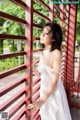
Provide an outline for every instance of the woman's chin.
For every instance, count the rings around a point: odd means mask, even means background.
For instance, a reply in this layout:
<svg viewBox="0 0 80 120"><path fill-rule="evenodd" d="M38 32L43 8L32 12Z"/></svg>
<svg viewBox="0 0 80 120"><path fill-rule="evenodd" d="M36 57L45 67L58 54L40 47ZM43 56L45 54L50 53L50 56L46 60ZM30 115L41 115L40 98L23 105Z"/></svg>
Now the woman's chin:
<svg viewBox="0 0 80 120"><path fill-rule="evenodd" d="M41 42L39 43L44 44L44 41L42 40L39 41Z"/></svg>

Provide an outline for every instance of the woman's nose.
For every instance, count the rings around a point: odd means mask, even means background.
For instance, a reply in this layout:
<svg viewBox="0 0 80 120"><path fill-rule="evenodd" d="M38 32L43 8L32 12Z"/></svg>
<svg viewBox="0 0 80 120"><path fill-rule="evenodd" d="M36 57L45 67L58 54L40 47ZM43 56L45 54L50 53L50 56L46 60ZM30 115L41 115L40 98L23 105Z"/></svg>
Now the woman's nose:
<svg viewBox="0 0 80 120"><path fill-rule="evenodd" d="M44 33L41 33L41 36L44 36Z"/></svg>

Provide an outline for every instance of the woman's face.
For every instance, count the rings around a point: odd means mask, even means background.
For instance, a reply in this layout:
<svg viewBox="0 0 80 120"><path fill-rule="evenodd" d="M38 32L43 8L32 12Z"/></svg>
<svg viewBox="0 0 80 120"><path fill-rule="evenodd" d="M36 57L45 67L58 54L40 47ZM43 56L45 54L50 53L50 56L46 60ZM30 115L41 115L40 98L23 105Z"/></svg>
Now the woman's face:
<svg viewBox="0 0 80 120"><path fill-rule="evenodd" d="M49 33L50 29L51 30L50 26L46 26L46 28L45 26L41 34L40 39L40 43L42 44L44 44L47 45L45 44L50 45L52 41L52 32Z"/></svg>

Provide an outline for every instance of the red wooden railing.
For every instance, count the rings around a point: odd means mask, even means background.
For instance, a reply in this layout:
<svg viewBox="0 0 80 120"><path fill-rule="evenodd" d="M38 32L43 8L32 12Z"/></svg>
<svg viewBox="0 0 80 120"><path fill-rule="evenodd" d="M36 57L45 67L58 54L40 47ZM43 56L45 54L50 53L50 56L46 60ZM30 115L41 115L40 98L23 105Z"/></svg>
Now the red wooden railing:
<svg viewBox="0 0 80 120"><path fill-rule="evenodd" d="M42 51L44 49L39 49L33 50L33 41L41 39L37 36L33 37L33 30L34 28L43 30L42 29L42 26L38 25L40 24L33 23L33 15L35 14L46 21L55 21L55 17L59 19L59 22L64 32L63 38L62 49L62 71L61 78L65 87L70 105L72 106L72 105L76 107L76 105L72 103L72 94L74 91L73 87L74 87L73 71L74 65L74 56L75 48L74 50L75 42L75 34L76 28L75 23L76 25L76 19L77 5L54 5L52 4L48 5L41 0L36 0L36 2L39 2L49 13L49 17L46 16L41 13L35 9L33 7L33 0L26 1L25 3L20 0L19 1L15 0L9 0L11 1L24 9L26 12L25 20L13 16L6 13L0 12L0 17L4 18L5 19L9 19L21 24L25 25L25 36L11 35L6 35L0 34L0 38L7 38L11 39L12 38L20 40L26 40L25 50L21 52L19 52L8 54L0 55L0 59L4 59L17 56L21 56L26 55L26 63L23 64L19 66L0 73L0 76L1 80L6 77L23 69L27 70L26 71L26 74L16 79L16 81L10 83L4 86L0 89L0 96L2 97L11 91L15 89L24 83L25 83L25 86L23 87L14 94L15 95L11 97L2 104L0 105L0 109L1 111L5 111L8 108L10 108L8 112L9 112L9 118L12 120L16 119L17 120L21 120L19 119L26 120L40 120L39 110L37 111L30 110L26 110L26 105L38 99L39 98L40 82L40 78L38 78L34 75L33 77L32 70L32 64L34 64L34 63L37 64L36 62L33 63L34 57L33 58L32 54ZM11 107L10 106L17 102L15 101L18 101L16 105L13 106L13 108ZM19 100L23 95L23 97L19 102ZM59 13L59 16L56 14ZM65 42L65 46L64 44Z"/></svg>

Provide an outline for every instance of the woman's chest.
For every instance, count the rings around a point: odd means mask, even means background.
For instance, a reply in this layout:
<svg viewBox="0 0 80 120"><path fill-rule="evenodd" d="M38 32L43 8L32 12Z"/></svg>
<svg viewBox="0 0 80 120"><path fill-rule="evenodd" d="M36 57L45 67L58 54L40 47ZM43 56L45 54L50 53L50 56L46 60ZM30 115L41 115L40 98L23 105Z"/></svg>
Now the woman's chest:
<svg viewBox="0 0 80 120"><path fill-rule="evenodd" d="M52 56L48 54L43 55L45 56L42 55L41 60L41 62L47 65L52 68L53 67L53 63Z"/></svg>

